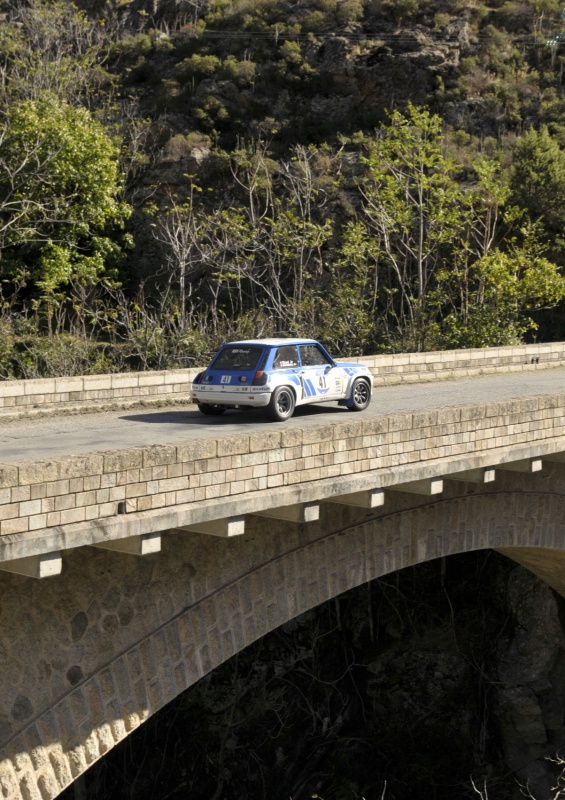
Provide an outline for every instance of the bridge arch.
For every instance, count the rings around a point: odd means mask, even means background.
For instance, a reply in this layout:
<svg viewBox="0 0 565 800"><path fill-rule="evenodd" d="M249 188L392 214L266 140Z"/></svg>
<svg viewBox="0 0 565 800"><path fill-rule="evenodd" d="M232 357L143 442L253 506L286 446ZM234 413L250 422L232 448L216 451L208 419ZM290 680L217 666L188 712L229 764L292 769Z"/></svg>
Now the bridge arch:
<svg viewBox="0 0 565 800"><path fill-rule="evenodd" d="M22 641L21 632L40 631L33 654L20 653L21 675L6 680L1 692L10 717L0 720L5 735L0 770L0 789L4 798L53 798L99 758L181 692L249 644L285 622L346 591L383 575L441 557L483 549L496 549L533 570L557 590L565 593L565 495L559 491L559 467L555 467L552 481L540 477L518 486L509 480L497 487L474 490L451 484L442 499L413 500L400 494L378 514L325 504L320 522L306 526L255 518L244 538L222 541L195 534L169 534L163 554L142 559L82 547L70 555L67 573L37 588L18 576L8 576L1 598L4 610L20 608L8 632L13 656ZM27 592L28 610L20 609ZM97 591L97 601L84 604ZM55 622L49 627L48 618L55 613ZM57 641L62 643L57 661Z"/></svg>

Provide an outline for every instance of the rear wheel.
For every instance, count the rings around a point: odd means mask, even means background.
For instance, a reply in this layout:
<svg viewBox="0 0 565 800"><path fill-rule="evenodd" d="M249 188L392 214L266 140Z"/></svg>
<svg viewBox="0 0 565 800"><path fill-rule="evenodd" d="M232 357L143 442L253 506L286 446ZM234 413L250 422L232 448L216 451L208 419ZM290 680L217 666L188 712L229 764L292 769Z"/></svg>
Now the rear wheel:
<svg viewBox="0 0 565 800"><path fill-rule="evenodd" d="M284 421L290 418L294 412L295 404L295 399L293 391L289 387L281 386L274 390L266 410L267 416L274 421Z"/></svg>
<svg viewBox="0 0 565 800"><path fill-rule="evenodd" d="M350 410L355 411L361 411L368 407L371 398L371 394L369 385L366 380L359 378L361 379L356 379L353 385L352 390Z"/></svg>
<svg viewBox="0 0 565 800"><path fill-rule="evenodd" d="M205 415L216 416L222 415L226 409L224 406L220 405L204 403L199 403L198 406L199 411Z"/></svg>

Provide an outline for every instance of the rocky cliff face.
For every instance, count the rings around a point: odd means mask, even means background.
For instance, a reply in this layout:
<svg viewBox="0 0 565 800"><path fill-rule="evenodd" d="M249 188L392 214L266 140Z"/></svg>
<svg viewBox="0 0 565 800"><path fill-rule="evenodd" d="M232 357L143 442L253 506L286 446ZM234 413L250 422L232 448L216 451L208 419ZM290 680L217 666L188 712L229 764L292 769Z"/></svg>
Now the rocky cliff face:
<svg viewBox="0 0 565 800"><path fill-rule="evenodd" d="M319 76L312 89L305 117L314 116L326 127L328 119L333 120L336 130L344 132L351 130L353 120L360 127L377 124L385 119L387 111L410 101L414 105L428 105L440 83L451 85L457 80L460 57L469 46L466 39L439 36L433 37L421 27L388 32L381 37L376 33L371 34L360 47L353 38L336 34L316 41L305 51L308 62ZM293 112L289 106L287 115Z"/></svg>
<svg viewBox="0 0 565 800"><path fill-rule="evenodd" d="M112 68L118 74L124 93L137 98L142 112L161 125L163 138L194 131L213 136L214 142L229 150L245 139L267 138L283 149L296 142L335 141L336 135L371 130L386 118L386 112L412 105L426 105L443 116L447 124L483 138L517 134L526 123L537 124L544 95L553 121L557 107L550 111L551 99L560 90L559 53L543 46L543 37L562 28L557 14L536 19L536 4L464 4L444 0L440 3L415 3L411 13L403 18L394 2L376 2L355 5L355 0L311 0L225 4L177 2L139 2L122 3L113 13L123 17L119 24L132 33L145 25L148 32L141 39L132 35L117 52ZM533 28L542 39L533 46Z"/></svg>

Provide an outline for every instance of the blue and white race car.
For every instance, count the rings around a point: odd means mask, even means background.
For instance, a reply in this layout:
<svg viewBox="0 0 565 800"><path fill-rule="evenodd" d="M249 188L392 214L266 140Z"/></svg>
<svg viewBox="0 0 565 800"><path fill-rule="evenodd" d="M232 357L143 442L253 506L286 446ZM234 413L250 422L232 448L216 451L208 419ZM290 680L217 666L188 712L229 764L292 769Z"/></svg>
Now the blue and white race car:
<svg viewBox="0 0 565 800"><path fill-rule="evenodd" d="M372 389L372 375L366 366L356 363L336 362L319 342L307 339L263 339L225 343L220 349L207 368L195 377L192 387L192 397L202 414L219 415L229 408L263 407L268 417L276 421L284 421L291 417L297 405L333 401L354 411L362 411L370 404Z"/></svg>

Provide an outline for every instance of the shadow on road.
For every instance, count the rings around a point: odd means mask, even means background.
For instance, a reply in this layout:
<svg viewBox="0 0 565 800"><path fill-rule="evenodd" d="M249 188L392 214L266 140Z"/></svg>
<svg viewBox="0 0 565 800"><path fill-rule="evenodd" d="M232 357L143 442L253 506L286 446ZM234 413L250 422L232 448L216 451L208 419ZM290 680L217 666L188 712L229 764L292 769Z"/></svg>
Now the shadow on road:
<svg viewBox="0 0 565 800"><path fill-rule="evenodd" d="M268 424L273 424L260 409L246 410L229 409L222 415L218 417L205 416L197 410L184 410L176 410L158 411L124 415L119 418L129 422L159 424L176 424L183 423L191 425L202 425L218 427L231 426L235 424L247 425ZM332 404L299 406L295 411L292 420L311 417L315 418L329 414L333 415L348 413L348 409Z"/></svg>

